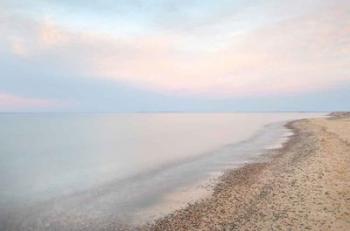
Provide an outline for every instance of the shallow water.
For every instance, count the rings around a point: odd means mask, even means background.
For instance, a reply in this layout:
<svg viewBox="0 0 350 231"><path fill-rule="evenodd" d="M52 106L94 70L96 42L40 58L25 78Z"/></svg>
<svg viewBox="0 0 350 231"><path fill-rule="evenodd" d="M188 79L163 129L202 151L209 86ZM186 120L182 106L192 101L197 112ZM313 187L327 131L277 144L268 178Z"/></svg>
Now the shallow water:
<svg viewBox="0 0 350 231"><path fill-rule="evenodd" d="M319 114L289 113L238 113L204 114L168 114L0 114L0 218L0 228L15 227L19 230L31 227L37 230L43 230L48 228L62 230L68 229L79 230L88 226L93 229L112 226L116 223L137 223L150 217L156 217L179 207L196 198L201 193L193 188L221 173L226 169L235 168L247 162L256 160L266 149L278 147L290 133L283 125L285 121L321 115Z"/></svg>

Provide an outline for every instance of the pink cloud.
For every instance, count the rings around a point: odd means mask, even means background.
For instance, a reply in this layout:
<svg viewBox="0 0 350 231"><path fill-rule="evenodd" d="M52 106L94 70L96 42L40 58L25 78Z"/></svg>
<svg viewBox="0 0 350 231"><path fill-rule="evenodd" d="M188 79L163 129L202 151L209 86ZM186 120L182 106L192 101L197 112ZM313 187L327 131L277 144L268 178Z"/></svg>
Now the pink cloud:
<svg viewBox="0 0 350 231"><path fill-rule="evenodd" d="M68 105L67 102L64 102L55 100L36 98L26 97L14 95L6 93L0 92L0 110L11 110L32 109L49 109L66 107Z"/></svg>
<svg viewBox="0 0 350 231"><path fill-rule="evenodd" d="M225 39L224 46L213 50L208 48L214 45L209 38L206 44L208 49L203 45L197 49L189 49L197 46L196 41L203 43L204 38L188 39L189 35L172 33L147 34L132 37L118 38L101 34L72 32L47 21L32 25L32 36L26 36L26 41L18 40L18 36L12 36L9 40L15 55L33 56L37 61L37 65L52 65L58 69L102 79L110 79L131 84L140 87L171 94L184 94L205 95L216 97L296 93L329 88L350 82L348 67L350 62L350 24L349 5L337 5L314 13L287 19L282 22L266 25L255 30L239 34Z"/></svg>
<svg viewBox="0 0 350 231"><path fill-rule="evenodd" d="M203 50L191 51L185 51L181 49L184 38L177 35L157 38L158 41L167 41L166 45L160 46L156 42L154 46L149 46L147 38L140 40L136 50L122 49L118 51L119 44L111 42L110 47L112 52L95 58L94 62L91 66L91 71L102 78L109 78L172 94L187 94L221 96L236 96L297 93L330 88L350 82L349 72L347 67L350 63L349 55L350 49L350 15L346 14L348 6L330 8L316 13L289 19L279 23L266 26L251 32L242 34L232 38L225 47L212 51ZM134 47L134 43L130 39L130 47Z"/></svg>

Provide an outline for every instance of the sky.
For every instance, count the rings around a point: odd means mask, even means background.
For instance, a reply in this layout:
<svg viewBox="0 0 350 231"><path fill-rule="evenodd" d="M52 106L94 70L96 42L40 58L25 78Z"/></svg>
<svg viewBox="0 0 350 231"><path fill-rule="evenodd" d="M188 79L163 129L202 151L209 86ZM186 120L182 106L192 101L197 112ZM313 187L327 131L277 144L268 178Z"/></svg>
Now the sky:
<svg viewBox="0 0 350 231"><path fill-rule="evenodd" d="M0 112L156 112L160 111L211 112L254 111L331 111L350 110L350 1L346 0L201 0L106 0L97 1L65 0L0 0Z"/></svg>

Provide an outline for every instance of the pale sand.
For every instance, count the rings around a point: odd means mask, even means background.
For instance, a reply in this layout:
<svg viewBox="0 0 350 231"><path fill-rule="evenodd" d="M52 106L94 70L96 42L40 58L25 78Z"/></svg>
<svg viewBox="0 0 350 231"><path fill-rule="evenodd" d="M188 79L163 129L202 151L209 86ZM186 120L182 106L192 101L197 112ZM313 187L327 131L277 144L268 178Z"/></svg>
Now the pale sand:
<svg viewBox="0 0 350 231"><path fill-rule="evenodd" d="M336 114L336 117L295 121L287 125L295 131L295 136L281 149L270 154L274 156L270 162L251 164L225 174L215 188L212 196L208 199L198 202L156 221L152 226L139 228L143 230L289 230L350 230L350 115Z"/></svg>

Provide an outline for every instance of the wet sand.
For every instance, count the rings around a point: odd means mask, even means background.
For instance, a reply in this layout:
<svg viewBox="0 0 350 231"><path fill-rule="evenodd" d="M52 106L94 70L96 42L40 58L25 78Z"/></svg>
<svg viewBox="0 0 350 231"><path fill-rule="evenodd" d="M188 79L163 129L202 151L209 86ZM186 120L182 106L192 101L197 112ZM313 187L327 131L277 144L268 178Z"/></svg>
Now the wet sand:
<svg viewBox="0 0 350 231"><path fill-rule="evenodd" d="M224 174L216 185L212 197L199 201L158 220L153 224L146 227L141 227L140 230L276 230L350 230L350 114L333 114L330 118L307 119L295 121L285 125L293 130L295 134L281 149L272 151L269 155L273 158L268 162L251 164Z"/></svg>

